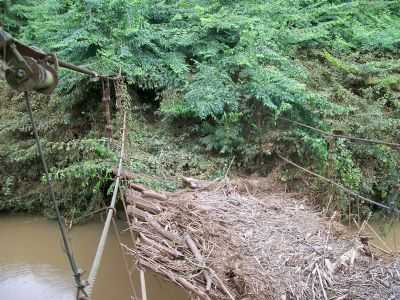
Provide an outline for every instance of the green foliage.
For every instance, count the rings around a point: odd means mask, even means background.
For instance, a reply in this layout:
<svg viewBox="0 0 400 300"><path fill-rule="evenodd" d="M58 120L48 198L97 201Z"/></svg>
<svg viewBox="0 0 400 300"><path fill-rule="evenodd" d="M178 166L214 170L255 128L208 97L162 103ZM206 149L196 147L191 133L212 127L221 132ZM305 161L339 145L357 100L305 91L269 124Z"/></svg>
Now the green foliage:
<svg viewBox="0 0 400 300"><path fill-rule="evenodd" d="M55 182L57 196L66 215L71 215L72 211L77 216L81 213L94 208L102 197L102 190L111 176L111 167L115 164L116 158L115 154L106 147L106 141L100 138L90 137L74 139L72 131L81 121L76 118L73 123L65 122L63 111L54 111L56 107L56 101L48 101L46 97L40 96L34 96L32 105L45 156L50 168L51 176ZM0 173L0 210L45 211L49 216L53 215L54 209L48 197L42 166L39 159L35 142L31 133L32 129L29 119L26 113L22 96L9 94L7 89L1 84L0 89L0 97L5 101L0 102L1 121L0 134L0 159L2 166Z"/></svg>
<svg viewBox="0 0 400 300"><path fill-rule="evenodd" d="M98 0L84 1L28 0L13 8L26 22L19 37L50 52L57 52L62 59L85 65L105 74L115 74L121 70L126 79L133 102L139 100L159 109L165 128L169 125L178 126L178 136L196 138L199 144L215 153L229 156L234 155L253 170L259 168L261 159L271 159L270 149L279 149L322 171L327 165L329 153L333 154L335 174L343 184L383 201L399 176L399 154L382 147L365 145L353 145L344 141L339 143L336 149L328 150L328 141L311 131L297 128L280 121L279 116L283 116L328 130L338 130L351 135L399 142L400 88L400 66L398 62L400 45L400 2L385 0L374 1L352 0L319 1L297 0L248 1L186 0L171 1L143 0ZM85 122L95 122L97 106L93 95L98 95L99 85L63 71L60 90L64 97L57 111L62 112L63 118L53 118L56 126L68 126L77 115L72 113L77 107L86 112ZM157 168L161 160L166 166L171 161L160 154L164 144L156 145L139 132L137 138L150 144L149 149L138 151L146 157L132 162L132 167L150 174L162 173L168 168ZM14 111L14 119L8 117L5 129L0 127L0 134L6 136L17 132L26 138L27 130L26 118ZM13 159L31 163L33 155L32 143L27 142L16 150L10 145L7 151L15 150ZM57 170L72 178L79 169L68 169L68 164L56 164ZM104 154L95 152L97 156L88 157L87 171L91 174L93 165L97 158L105 159ZM40 130L51 132L52 124L49 120ZM78 151L69 162L76 161L82 153ZM175 154L183 155L181 149L175 149ZM173 164L176 171L184 169ZM70 147L66 143L60 152ZM29 14L24 13L30 3ZM17 20L11 13L6 16Z"/></svg>
<svg viewBox="0 0 400 300"><path fill-rule="evenodd" d="M222 154L229 154L231 155L240 152L241 148L245 142L241 130L242 130L240 122L241 120L241 113L235 113L224 113L222 119L217 121L215 125L205 124L203 129L205 136L201 138L201 142L209 152L210 151L218 152Z"/></svg>
<svg viewBox="0 0 400 300"><path fill-rule="evenodd" d="M205 153L201 153L199 146L193 145L193 141L190 134L184 135L177 127L178 136L175 136L174 132L165 131L165 127L161 124L157 125L144 122L139 115L135 115L129 123L129 130L127 166L126 167L135 173L139 174L135 182L142 183L157 190L163 189L170 190L174 190L178 187L177 179L181 176L194 176L204 178L213 177L224 163L224 159L213 157Z"/></svg>
<svg viewBox="0 0 400 300"><path fill-rule="evenodd" d="M228 75L223 73L223 71L211 66L200 66L199 69L194 78L185 91L184 100L185 104L192 113L193 116L203 120L209 118L217 119L227 111L235 111L238 109L238 105L232 80Z"/></svg>
<svg viewBox="0 0 400 300"><path fill-rule="evenodd" d="M25 24L26 18L27 13L28 15L27 5L31 2L28 0L0 0L0 14L2 17L0 21L0 26L4 26L4 29L13 34L18 33L21 26Z"/></svg>
<svg viewBox="0 0 400 300"><path fill-rule="evenodd" d="M349 150L340 139L336 144L336 148L335 150L334 157L335 169L337 173L337 177L341 180L343 184L353 190L358 190L360 186L362 177L361 171L355 164L352 157L352 153Z"/></svg>

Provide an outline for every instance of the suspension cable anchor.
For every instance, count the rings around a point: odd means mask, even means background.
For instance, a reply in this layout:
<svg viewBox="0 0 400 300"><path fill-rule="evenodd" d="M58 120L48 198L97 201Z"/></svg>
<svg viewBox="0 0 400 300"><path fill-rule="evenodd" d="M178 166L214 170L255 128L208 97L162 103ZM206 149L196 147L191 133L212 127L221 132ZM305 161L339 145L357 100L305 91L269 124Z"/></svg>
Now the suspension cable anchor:
<svg viewBox="0 0 400 300"><path fill-rule="evenodd" d="M111 210L113 214L113 217L115 217L117 212L115 207L113 207L109 206L108 208L107 206L107 212Z"/></svg>

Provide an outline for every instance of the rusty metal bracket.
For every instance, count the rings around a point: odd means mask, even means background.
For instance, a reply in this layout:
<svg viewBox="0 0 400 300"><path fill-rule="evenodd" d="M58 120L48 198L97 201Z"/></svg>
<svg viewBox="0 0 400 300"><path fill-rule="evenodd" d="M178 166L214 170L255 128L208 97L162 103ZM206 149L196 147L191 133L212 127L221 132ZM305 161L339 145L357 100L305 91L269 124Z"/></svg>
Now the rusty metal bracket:
<svg viewBox="0 0 400 300"><path fill-rule="evenodd" d="M99 77L97 73L81 66L77 66L60 60L54 55L50 55L39 49L30 47L15 39L9 34L0 28L0 55L0 59L4 61L6 65L6 79L12 88L22 91L34 91L45 94L51 94L58 83L58 74L57 69L60 67L91 76L97 79Z"/></svg>

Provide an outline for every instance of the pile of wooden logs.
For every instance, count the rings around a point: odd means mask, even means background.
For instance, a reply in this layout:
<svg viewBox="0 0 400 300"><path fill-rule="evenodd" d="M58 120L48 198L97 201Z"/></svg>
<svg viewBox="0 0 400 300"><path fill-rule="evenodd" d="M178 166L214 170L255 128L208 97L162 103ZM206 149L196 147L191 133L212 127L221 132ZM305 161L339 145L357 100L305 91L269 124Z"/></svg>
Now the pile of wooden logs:
<svg viewBox="0 0 400 300"><path fill-rule="evenodd" d="M202 299L211 299L208 293L212 288L213 282L212 275L209 269L205 265L205 260L195 241L188 232L178 232L175 230L168 230L168 226L159 222L160 216L165 211L168 206L169 200L167 195L155 192L147 189L142 185L130 183L127 190L124 193L127 213L131 222L131 227L138 237L135 248L130 250L138 257L138 266L163 275L173 282L186 289ZM185 268L184 265L189 263L187 259L197 264L202 274L202 279L195 282L195 284L185 278L184 272ZM181 266L174 273L170 265L175 263ZM182 276L178 275L182 272Z"/></svg>

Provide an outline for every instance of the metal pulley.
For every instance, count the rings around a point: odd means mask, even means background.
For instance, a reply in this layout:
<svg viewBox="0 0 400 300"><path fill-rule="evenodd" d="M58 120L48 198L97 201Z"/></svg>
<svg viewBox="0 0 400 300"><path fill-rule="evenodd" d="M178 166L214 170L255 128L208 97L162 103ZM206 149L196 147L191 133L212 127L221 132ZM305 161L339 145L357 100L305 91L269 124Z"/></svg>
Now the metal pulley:
<svg viewBox="0 0 400 300"><path fill-rule="evenodd" d="M23 61L15 57L13 57L7 61L7 68L5 73L5 77L9 85L14 89L21 91L35 91L44 94L50 95L58 84L58 76L56 70L46 62L42 61L38 61L31 57L23 56Z"/></svg>
<svg viewBox="0 0 400 300"><path fill-rule="evenodd" d="M21 91L34 91L45 94L51 94L58 83L58 67L69 69L80 73L89 75L96 79L98 78L97 72L59 60L53 55L46 53L39 49L27 46L14 38L0 27L0 58L5 64L5 76L7 81L12 88Z"/></svg>

